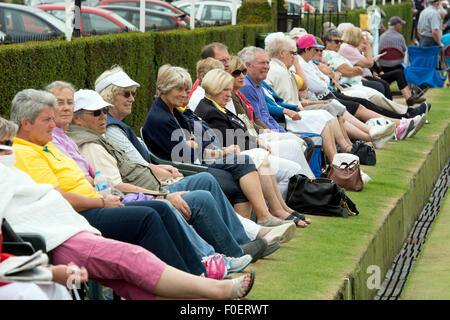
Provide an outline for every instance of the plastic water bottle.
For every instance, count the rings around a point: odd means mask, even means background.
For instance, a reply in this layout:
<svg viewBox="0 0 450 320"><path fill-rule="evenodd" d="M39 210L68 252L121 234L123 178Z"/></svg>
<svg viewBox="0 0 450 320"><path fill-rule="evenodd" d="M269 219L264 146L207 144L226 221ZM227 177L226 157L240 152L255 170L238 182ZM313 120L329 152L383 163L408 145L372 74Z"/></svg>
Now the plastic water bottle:
<svg viewBox="0 0 450 320"><path fill-rule="evenodd" d="M95 174L94 183L97 190L103 197L104 198L105 198L109 195L111 195L111 188L109 183L107 179L104 175L102 175L100 171L96 171Z"/></svg>

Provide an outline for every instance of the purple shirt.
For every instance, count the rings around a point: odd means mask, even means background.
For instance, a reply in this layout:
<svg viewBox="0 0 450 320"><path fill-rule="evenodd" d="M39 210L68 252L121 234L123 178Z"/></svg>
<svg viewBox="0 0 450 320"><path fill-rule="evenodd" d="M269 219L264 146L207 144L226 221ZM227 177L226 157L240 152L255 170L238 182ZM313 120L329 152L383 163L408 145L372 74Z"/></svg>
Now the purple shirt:
<svg viewBox="0 0 450 320"><path fill-rule="evenodd" d="M245 78L245 84L240 90L241 92L252 105L253 106L255 115L267 125L271 130L284 132L275 119L271 116L267 107L266 100L263 88L259 85L255 83L251 78L248 73Z"/></svg>
<svg viewBox="0 0 450 320"><path fill-rule="evenodd" d="M89 176L94 177L94 173L88 162L82 157L79 151L77 144L67 136L61 128L55 127L53 130L52 137L53 135L52 143L63 153L74 160L82 170L85 176Z"/></svg>

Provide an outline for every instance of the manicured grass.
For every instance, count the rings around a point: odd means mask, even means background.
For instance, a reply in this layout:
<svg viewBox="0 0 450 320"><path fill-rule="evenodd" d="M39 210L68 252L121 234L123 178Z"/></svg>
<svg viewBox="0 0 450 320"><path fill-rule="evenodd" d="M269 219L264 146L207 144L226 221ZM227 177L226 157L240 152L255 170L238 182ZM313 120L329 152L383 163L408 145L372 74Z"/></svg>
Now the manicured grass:
<svg viewBox="0 0 450 320"><path fill-rule="evenodd" d="M360 213L357 217L341 218L310 216L313 223L305 229L297 229L296 237L276 252L267 258L259 261L247 268L256 270L257 278L249 299L255 300L262 299L287 300L308 299L333 299L345 277L352 272L385 218L398 199L409 190L409 181L425 158L437 136L450 123L450 88L430 89L426 95L428 101L432 102L432 109L428 117L430 124L426 124L416 136L410 139L389 142L382 150L377 150L377 166L363 166L362 168L372 179L361 192L347 192L348 196L355 202Z"/></svg>
<svg viewBox="0 0 450 320"><path fill-rule="evenodd" d="M450 299L449 282L450 284L450 244L448 240L450 237L450 197L448 193L441 205L441 209L437 217L433 223L432 228L424 244L414 267L408 278L401 296L401 300L446 300Z"/></svg>

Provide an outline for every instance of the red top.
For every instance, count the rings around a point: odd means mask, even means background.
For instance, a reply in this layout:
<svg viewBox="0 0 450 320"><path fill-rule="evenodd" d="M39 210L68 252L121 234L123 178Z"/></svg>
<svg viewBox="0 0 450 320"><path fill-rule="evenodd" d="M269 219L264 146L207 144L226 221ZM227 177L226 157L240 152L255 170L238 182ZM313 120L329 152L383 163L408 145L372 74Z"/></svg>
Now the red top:
<svg viewBox="0 0 450 320"><path fill-rule="evenodd" d="M2 235L0 230L0 263L4 261L10 257L14 256L6 253L2 253L2 244L1 246L2 240ZM3 286L8 284L9 283L0 282L0 286Z"/></svg>
<svg viewBox="0 0 450 320"><path fill-rule="evenodd" d="M247 106L247 107L249 114L250 121L253 123L255 123L254 118L254 109L253 107L246 99L241 93L240 91L237 91L237 95L242 99Z"/></svg>

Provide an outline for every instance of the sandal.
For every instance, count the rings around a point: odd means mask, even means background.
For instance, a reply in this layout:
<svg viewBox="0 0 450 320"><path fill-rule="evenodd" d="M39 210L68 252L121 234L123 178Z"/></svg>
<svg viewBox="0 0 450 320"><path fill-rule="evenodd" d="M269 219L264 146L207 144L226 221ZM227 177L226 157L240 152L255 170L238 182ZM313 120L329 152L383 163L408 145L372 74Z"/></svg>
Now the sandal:
<svg viewBox="0 0 450 320"><path fill-rule="evenodd" d="M287 221L292 220L295 224L297 227L306 228L307 226L306 222L303 221L299 218L294 215L295 214L291 214L284 220ZM302 224L299 224L299 222L302 222Z"/></svg>
<svg viewBox="0 0 450 320"><path fill-rule="evenodd" d="M254 282L255 276L255 271L252 270L251 272L240 277L232 279L233 284L232 291L230 297L230 299L239 299L243 298L248 295L248 294L252 288ZM250 281L246 285L245 281L250 275Z"/></svg>
<svg viewBox="0 0 450 320"><path fill-rule="evenodd" d="M300 220L304 221L308 224L312 223L311 222L311 220L305 216L306 215L300 213L297 211L293 211L292 214L293 215L300 219Z"/></svg>

